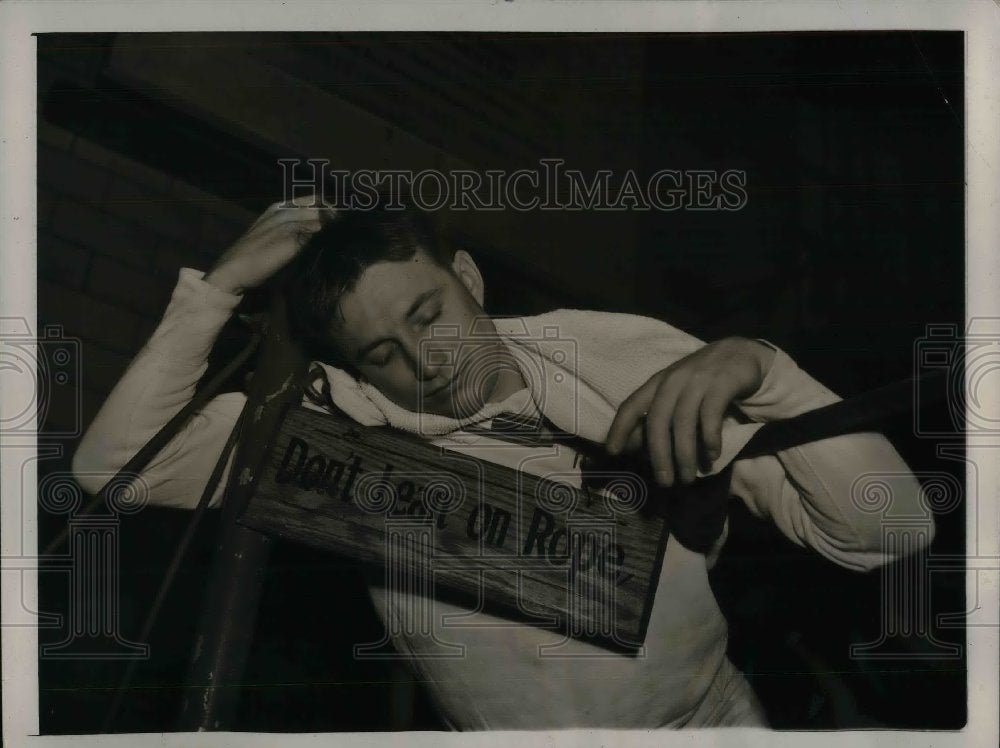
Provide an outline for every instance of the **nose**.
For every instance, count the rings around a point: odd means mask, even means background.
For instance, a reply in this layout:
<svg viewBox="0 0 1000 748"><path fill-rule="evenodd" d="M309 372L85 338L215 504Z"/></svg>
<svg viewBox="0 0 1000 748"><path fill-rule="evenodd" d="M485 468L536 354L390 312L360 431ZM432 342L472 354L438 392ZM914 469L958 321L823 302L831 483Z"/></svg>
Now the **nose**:
<svg viewBox="0 0 1000 748"><path fill-rule="evenodd" d="M413 369L415 377L422 381L428 381L438 377L441 370L447 363L447 354L440 345L436 345L425 339L421 344L421 338L415 337L407 339L403 346Z"/></svg>
<svg viewBox="0 0 1000 748"><path fill-rule="evenodd" d="M419 363L417 369L417 377L424 381L428 381L437 377L441 369L441 365L434 362L434 354L428 354L425 350L420 358L418 358Z"/></svg>

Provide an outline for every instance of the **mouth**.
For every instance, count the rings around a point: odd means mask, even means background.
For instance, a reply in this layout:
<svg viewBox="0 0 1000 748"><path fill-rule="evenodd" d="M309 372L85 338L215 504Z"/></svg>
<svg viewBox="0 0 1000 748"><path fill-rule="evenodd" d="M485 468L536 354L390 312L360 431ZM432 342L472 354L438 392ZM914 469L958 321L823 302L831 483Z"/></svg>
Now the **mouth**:
<svg viewBox="0 0 1000 748"><path fill-rule="evenodd" d="M448 394L453 388L455 381L454 379L448 381L445 385L427 393L426 392L423 399L434 399L440 396Z"/></svg>

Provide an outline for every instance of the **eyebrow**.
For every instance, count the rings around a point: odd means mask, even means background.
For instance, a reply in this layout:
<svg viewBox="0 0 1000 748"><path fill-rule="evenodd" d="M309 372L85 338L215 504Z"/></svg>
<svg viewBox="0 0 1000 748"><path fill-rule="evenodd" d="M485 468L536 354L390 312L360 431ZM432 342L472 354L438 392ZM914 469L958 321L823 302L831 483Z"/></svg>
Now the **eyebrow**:
<svg viewBox="0 0 1000 748"><path fill-rule="evenodd" d="M405 318L409 319L420 309L423 304L442 290L442 286L437 286L418 295L406 312ZM384 342L390 342L394 339L390 337L382 337L365 345L356 352L355 357L358 361L366 357L373 350Z"/></svg>

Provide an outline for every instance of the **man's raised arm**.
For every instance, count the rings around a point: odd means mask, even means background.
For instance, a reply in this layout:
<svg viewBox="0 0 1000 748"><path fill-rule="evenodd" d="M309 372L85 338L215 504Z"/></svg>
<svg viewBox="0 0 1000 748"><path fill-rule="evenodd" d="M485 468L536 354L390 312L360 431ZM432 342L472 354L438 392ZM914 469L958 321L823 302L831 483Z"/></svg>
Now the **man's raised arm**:
<svg viewBox="0 0 1000 748"><path fill-rule="evenodd" d="M108 397L85 434L73 458L74 476L87 491L97 493L194 395L196 384L205 372L210 349L246 289L257 286L290 261L300 249L303 237L321 227L321 208L274 203L220 259L207 275L186 267L180 271L178 282L161 322ZM141 473L150 503L186 508L195 507L247 397L241 393L227 393L214 398L188 421ZM218 505L226 482L228 464L210 505Z"/></svg>
<svg viewBox="0 0 1000 748"><path fill-rule="evenodd" d="M111 392L85 434L73 458L73 475L88 492L95 493L166 423L193 398L197 382L205 372L210 348L241 298L202 280L203 273L184 267L159 326ZM141 472L150 503L186 508L194 508L245 401L243 393L228 393L214 398L180 430ZM223 478L212 504L218 503L225 482Z"/></svg>

